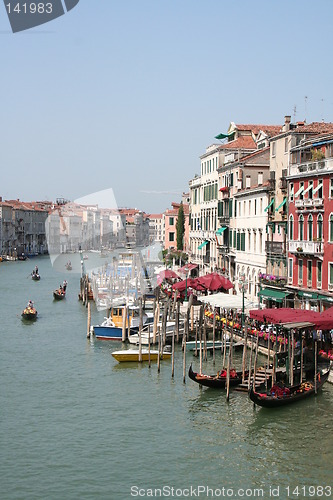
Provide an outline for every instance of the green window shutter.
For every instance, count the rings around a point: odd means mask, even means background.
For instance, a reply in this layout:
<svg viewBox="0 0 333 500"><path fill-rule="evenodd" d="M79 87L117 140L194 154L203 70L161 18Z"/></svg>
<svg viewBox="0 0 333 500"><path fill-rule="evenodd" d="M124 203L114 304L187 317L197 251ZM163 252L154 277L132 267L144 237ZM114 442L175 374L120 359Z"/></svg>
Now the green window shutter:
<svg viewBox="0 0 333 500"><path fill-rule="evenodd" d="M223 215L223 201L219 201L218 204L218 217L222 217Z"/></svg>
<svg viewBox="0 0 333 500"><path fill-rule="evenodd" d="M234 210L234 217L237 217L237 202L235 199Z"/></svg>
<svg viewBox="0 0 333 500"><path fill-rule="evenodd" d="M229 217L232 217L232 208L233 200L231 199L229 199Z"/></svg>
<svg viewBox="0 0 333 500"><path fill-rule="evenodd" d="M239 250L240 250L240 234L241 233L237 232L237 244L236 249Z"/></svg>
<svg viewBox="0 0 333 500"><path fill-rule="evenodd" d="M230 187L233 187L233 173L231 173L230 178Z"/></svg>
<svg viewBox="0 0 333 500"><path fill-rule="evenodd" d="M245 233L241 233L241 250L244 251L245 251Z"/></svg>

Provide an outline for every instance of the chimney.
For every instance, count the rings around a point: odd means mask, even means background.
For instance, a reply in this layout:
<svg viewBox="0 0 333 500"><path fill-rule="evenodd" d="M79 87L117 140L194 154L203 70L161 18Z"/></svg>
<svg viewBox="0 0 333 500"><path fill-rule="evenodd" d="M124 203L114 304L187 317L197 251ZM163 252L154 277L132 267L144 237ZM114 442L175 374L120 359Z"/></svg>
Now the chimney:
<svg viewBox="0 0 333 500"><path fill-rule="evenodd" d="M287 115L284 117L285 121L283 128L284 133L285 132L290 130L291 116Z"/></svg>

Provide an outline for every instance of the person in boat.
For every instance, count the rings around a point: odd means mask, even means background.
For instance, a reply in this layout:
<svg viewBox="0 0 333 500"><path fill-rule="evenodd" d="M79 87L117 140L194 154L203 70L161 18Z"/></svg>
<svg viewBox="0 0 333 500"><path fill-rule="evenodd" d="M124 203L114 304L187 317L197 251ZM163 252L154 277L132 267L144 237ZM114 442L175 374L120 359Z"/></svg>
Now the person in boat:
<svg viewBox="0 0 333 500"><path fill-rule="evenodd" d="M68 282L65 280L64 281L62 287L63 292L66 292L66 290Z"/></svg>
<svg viewBox="0 0 333 500"><path fill-rule="evenodd" d="M38 275L39 274L38 271L38 267L36 264L35 269L35 274Z"/></svg>
<svg viewBox="0 0 333 500"><path fill-rule="evenodd" d="M29 300L28 305L27 303L27 308L33 309L33 301Z"/></svg>
<svg viewBox="0 0 333 500"><path fill-rule="evenodd" d="M58 291L60 294L63 294L63 287L60 283Z"/></svg>
<svg viewBox="0 0 333 500"><path fill-rule="evenodd" d="M32 271L32 276L34 277L36 274L35 270Z"/></svg>

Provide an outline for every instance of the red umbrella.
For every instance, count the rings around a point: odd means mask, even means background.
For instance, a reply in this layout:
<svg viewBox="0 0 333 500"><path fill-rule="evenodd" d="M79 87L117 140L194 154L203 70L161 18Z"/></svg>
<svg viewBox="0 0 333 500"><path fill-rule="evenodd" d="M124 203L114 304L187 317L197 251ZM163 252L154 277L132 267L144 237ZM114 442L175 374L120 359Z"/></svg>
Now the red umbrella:
<svg viewBox="0 0 333 500"><path fill-rule="evenodd" d="M256 310L250 310L250 317L257 320L262 321L268 321L274 324L284 323L301 322L306 322L315 323L320 320L320 313L314 311L297 309L289 308L266 308L268 309Z"/></svg>
<svg viewBox="0 0 333 500"><path fill-rule="evenodd" d="M233 285L230 280L223 276L218 274L219 273L210 273L197 279L199 284L203 286L206 289L210 291L216 291L222 289L227 290L233 288Z"/></svg>
<svg viewBox="0 0 333 500"><path fill-rule="evenodd" d="M175 283L171 287L175 290L181 291L185 291L186 287L186 281L187 283L187 287L190 288L197 290L201 290L201 291L205 290L205 287L198 282L198 278L187 278L187 280L183 280Z"/></svg>
<svg viewBox="0 0 333 500"><path fill-rule="evenodd" d="M177 275L174 271L167 269L160 272L157 277L157 284L160 285L164 279L175 279L179 278L178 273Z"/></svg>

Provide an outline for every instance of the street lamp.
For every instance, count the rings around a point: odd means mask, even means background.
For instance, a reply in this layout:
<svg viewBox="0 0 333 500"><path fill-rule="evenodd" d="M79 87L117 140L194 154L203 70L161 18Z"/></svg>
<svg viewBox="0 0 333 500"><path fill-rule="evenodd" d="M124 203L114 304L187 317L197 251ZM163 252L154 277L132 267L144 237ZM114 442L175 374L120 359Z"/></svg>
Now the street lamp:
<svg viewBox="0 0 333 500"><path fill-rule="evenodd" d="M244 323L245 313L245 293L247 290L247 283L245 280L245 273L241 273L239 276L239 288L242 293L242 327Z"/></svg>

